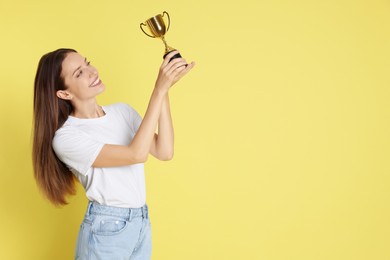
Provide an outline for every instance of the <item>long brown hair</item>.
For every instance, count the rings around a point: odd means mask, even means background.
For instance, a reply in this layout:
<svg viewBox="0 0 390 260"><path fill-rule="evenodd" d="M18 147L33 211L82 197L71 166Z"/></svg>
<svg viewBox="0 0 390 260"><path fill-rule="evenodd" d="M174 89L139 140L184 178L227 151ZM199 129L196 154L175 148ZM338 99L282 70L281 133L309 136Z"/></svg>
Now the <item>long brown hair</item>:
<svg viewBox="0 0 390 260"><path fill-rule="evenodd" d="M70 49L59 49L43 55L39 62L34 84L33 121L33 147L32 154L34 174L37 183L47 198L54 204L58 206L67 204L66 199L68 195L72 195L76 193L75 182L75 178L65 164L58 159L52 147L52 141L55 133L64 123L73 109L71 103L55 96L57 91L66 89L63 78L61 77L62 63L68 53L77 51Z"/></svg>

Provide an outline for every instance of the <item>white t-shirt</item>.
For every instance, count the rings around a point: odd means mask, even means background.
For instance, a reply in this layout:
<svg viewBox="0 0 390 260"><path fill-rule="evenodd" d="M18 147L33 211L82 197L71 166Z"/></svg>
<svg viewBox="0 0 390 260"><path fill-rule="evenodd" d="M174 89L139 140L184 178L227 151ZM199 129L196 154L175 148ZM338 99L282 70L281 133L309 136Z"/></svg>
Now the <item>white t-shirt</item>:
<svg viewBox="0 0 390 260"><path fill-rule="evenodd" d="M82 119L69 116L67 120L61 128L57 130L53 142L53 149L60 160L66 164L79 180L85 189L87 198L91 201L110 206L134 208L142 207L146 201L144 166L142 163L125 166L100 168L92 167L93 163L104 145L105 144L129 145L138 129L141 123L142 119L138 113L128 105L123 103L119 103L103 107L105 115L101 117L92 119Z"/></svg>

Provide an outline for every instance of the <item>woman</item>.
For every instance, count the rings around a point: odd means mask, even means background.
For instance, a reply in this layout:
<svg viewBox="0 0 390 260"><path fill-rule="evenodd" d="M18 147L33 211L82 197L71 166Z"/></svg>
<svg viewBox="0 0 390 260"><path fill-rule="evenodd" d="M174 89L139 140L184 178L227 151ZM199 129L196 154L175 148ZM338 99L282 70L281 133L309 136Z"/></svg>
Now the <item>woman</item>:
<svg viewBox="0 0 390 260"><path fill-rule="evenodd" d="M43 56L39 63L35 79L34 96L34 124L33 157L34 174L38 184L50 201L56 205L66 205L66 196L75 193L75 180L78 179L85 189L89 204L78 236L75 259L151 259L151 233L145 194L144 168L143 164L147 159L149 153L161 160L170 160L173 155L173 131L168 94L169 88L193 68L194 63L188 64L181 58L170 60L178 51L169 53L162 64L143 120L136 111L128 105L121 103L105 106L99 106L96 101L96 96L104 91L105 87L99 76L98 71L82 56L73 49L59 49Z"/></svg>

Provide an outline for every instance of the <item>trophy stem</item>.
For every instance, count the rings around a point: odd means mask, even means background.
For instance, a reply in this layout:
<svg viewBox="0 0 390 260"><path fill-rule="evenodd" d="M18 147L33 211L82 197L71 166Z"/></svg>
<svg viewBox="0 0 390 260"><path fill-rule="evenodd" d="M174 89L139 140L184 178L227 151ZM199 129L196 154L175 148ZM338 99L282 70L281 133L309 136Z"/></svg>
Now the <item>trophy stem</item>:
<svg viewBox="0 0 390 260"><path fill-rule="evenodd" d="M163 35L161 38L162 39L165 46L165 53L168 53L174 50L175 50L175 49L169 46L168 45Z"/></svg>
<svg viewBox="0 0 390 260"><path fill-rule="evenodd" d="M163 40L165 47L165 54L163 56L164 60L166 56L171 52L177 50L167 45L167 41L166 43L165 39L163 35L161 38ZM178 53L174 55L170 60L170 61L176 58L179 58L183 57L179 54L181 53Z"/></svg>

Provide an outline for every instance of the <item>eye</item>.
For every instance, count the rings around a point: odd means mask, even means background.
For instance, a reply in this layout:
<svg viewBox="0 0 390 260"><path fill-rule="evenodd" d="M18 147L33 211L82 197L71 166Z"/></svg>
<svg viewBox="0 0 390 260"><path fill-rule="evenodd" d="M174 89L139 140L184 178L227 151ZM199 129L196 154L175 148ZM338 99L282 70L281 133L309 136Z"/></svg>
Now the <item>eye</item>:
<svg viewBox="0 0 390 260"><path fill-rule="evenodd" d="M79 78L82 74L83 72L81 68L77 74L76 73L76 78ZM87 61L89 62L86 62L86 66L90 66L91 61Z"/></svg>

